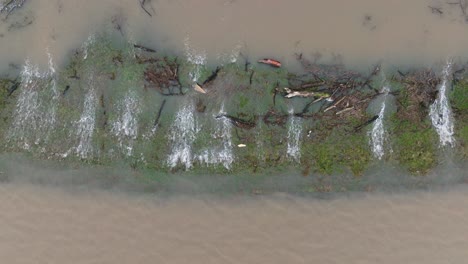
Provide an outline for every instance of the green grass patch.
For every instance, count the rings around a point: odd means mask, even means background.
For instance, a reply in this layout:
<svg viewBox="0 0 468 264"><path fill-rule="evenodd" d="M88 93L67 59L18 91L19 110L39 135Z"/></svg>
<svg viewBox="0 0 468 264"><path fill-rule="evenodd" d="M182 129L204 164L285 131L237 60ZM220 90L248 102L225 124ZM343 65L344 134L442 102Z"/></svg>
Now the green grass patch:
<svg viewBox="0 0 468 264"><path fill-rule="evenodd" d="M315 140L305 141L302 150L302 163L306 166L312 163L312 169L319 173L329 175L336 172L341 172L345 169L349 169L356 177L362 174L368 166L371 160L371 155L366 135L363 133L347 133L343 126L334 129L330 135L323 140L319 141Z"/></svg>
<svg viewBox="0 0 468 264"><path fill-rule="evenodd" d="M409 172L415 175L420 175L425 174L437 164L437 157L435 141L437 143L437 136L435 132L429 124L427 124L422 128L411 122L406 120L399 120L394 117L392 118L393 124L392 130L394 133L393 137L394 139L394 147L396 158L399 162L399 163L407 168Z"/></svg>

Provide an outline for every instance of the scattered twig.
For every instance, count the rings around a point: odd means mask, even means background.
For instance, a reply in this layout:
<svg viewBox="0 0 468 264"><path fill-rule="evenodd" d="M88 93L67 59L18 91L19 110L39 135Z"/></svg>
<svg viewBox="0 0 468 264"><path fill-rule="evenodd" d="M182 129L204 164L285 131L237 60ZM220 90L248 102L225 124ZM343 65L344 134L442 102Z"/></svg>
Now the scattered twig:
<svg viewBox="0 0 468 264"><path fill-rule="evenodd" d="M166 103L166 99L164 99L160 107L156 118L153 126L155 128L159 126L159 123L162 112L164 107Z"/></svg>
<svg viewBox="0 0 468 264"><path fill-rule="evenodd" d="M219 118L227 118L234 126L245 129L250 129L256 126L256 123L251 121L248 121L235 117L225 114L221 114L215 117L218 119Z"/></svg>
<svg viewBox="0 0 468 264"><path fill-rule="evenodd" d="M145 4L146 4L146 0L140 0L140 5L143 10L151 17L152 17L152 14L146 9Z"/></svg>
<svg viewBox="0 0 468 264"><path fill-rule="evenodd" d="M362 124L357 126L354 128L354 132L358 132L359 131L364 127L372 123L378 119L379 117L380 116L376 115L374 116Z"/></svg>
<svg viewBox="0 0 468 264"><path fill-rule="evenodd" d="M274 109L270 109L263 117L263 122L268 125L278 125L283 127L286 123L287 120L289 116L286 114L281 113L277 113Z"/></svg>
<svg viewBox="0 0 468 264"><path fill-rule="evenodd" d="M343 113L347 112L354 109L354 107L349 107L347 108L346 108L336 113L336 115L339 115Z"/></svg>
<svg viewBox="0 0 468 264"><path fill-rule="evenodd" d="M278 88L276 88L274 89L273 100L273 104L275 107L276 103L276 96L278 92Z"/></svg>
<svg viewBox="0 0 468 264"><path fill-rule="evenodd" d="M428 7L431 11L434 15L435 14L442 15L443 14L443 10L442 12L441 8L434 7L432 6L428 6Z"/></svg>
<svg viewBox="0 0 468 264"><path fill-rule="evenodd" d="M246 72L248 71L248 68L251 63L246 59L244 66L245 73Z"/></svg>
<svg viewBox="0 0 468 264"><path fill-rule="evenodd" d="M70 89L70 85L67 85L62 93L62 96L65 96L69 90Z"/></svg>
<svg viewBox="0 0 468 264"><path fill-rule="evenodd" d="M211 72L213 73L201 84L205 85L215 80L218 75L218 74L221 69L221 67L216 67L215 71Z"/></svg>
<svg viewBox="0 0 468 264"><path fill-rule="evenodd" d="M16 80L14 80L13 83L13 85L9 88L7 96L9 97L19 88L20 84L20 82Z"/></svg>
<svg viewBox="0 0 468 264"><path fill-rule="evenodd" d="M300 117L304 117L304 116L309 110L312 104L313 104L317 102L321 101L322 98L320 98L316 100L311 100L310 102L306 104L300 113L295 113L294 116Z"/></svg>
<svg viewBox="0 0 468 264"><path fill-rule="evenodd" d="M396 71L403 77L407 77L405 76L407 75L399 70Z"/></svg>
<svg viewBox="0 0 468 264"><path fill-rule="evenodd" d="M284 97L286 98L301 97L322 97L326 98L330 97L330 95L325 93L312 92L302 91L294 91L289 88L284 88L284 90L286 94Z"/></svg>
<svg viewBox="0 0 468 264"><path fill-rule="evenodd" d="M155 53L156 53L156 50L137 44L132 45L136 48L140 49L146 52Z"/></svg>

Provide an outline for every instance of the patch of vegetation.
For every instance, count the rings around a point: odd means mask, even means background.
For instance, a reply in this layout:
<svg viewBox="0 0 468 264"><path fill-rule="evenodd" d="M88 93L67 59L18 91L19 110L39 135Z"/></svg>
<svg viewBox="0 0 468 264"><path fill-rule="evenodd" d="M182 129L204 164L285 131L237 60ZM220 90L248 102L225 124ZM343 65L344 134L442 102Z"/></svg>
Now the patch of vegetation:
<svg viewBox="0 0 468 264"><path fill-rule="evenodd" d="M453 91L450 96L453 110L454 109L457 111L466 113L465 111L468 111L468 80L466 79L461 81L460 81L453 87Z"/></svg>
<svg viewBox="0 0 468 264"><path fill-rule="evenodd" d="M406 167L411 174L417 175L421 175L425 174L437 164L437 153L436 142L438 141L436 133L428 119L429 108L437 93L436 85L439 85L441 80L437 78L434 72L429 70L421 70L412 72L402 77L400 81L406 85L399 90L399 92L396 97L397 105L397 112L391 116L389 124L390 137L392 138L394 151L393 156L402 166Z"/></svg>
<svg viewBox="0 0 468 264"><path fill-rule="evenodd" d="M435 142L437 142L437 136L435 132L429 124L415 124L407 120L399 120L394 117L392 118L393 124L392 130L394 133L393 137L394 139L394 147L396 158L400 164L406 167L410 173L417 175L421 175L426 173L435 166L437 162L436 147Z"/></svg>
<svg viewBox="0 0 468 264"><path fill-rule="evenodd" d="M5 106L6 102L6 99L8 94L9 80L0 79L0 111L2 111Z"/></svg>
<svg viewBox="0 0 468 264"><path fill-rule="evenodd" d="M466 121L465 124L462 125L460 129L457 130L458 137L461 142L460 143L462 154L465 159L468 158L468 125Z"/></svg>
<svg viewBox="0 0 468 264"><path fill-rule="evenodd" d="M303 148L302 162L306 167L310 162L312 165L312 169L320 173L329 175L335 172L339 172L345 169L349 169L356 177L362 174L368 166L371 160L371 155L366 135L363 133L350 133L345 131L344 127L339 127L334 129L330 135L323 140L311 140L305 142Z"/></svg>
<svg viewBox="0 0 468 264"><path fill-rule="evenodd" d="M458 141L459 151L461 152L461 156L468 159L468 80L465 79L460 81L455 85L451 94L450 98L456 121L455 124L455 136Z"/></svg>

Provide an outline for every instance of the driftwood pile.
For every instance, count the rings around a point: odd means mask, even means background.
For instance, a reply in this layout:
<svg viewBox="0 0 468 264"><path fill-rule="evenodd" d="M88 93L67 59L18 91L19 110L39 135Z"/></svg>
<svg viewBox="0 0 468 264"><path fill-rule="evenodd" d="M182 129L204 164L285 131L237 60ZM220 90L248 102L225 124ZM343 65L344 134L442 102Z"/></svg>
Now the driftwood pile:
<svg viewBox="0 0 468 264"><path fill-rule="evenodd" d="M380 71L380 64L376 65L370 74L366 75L353 71L346 70L343 65L325 65L316 63L316 61L311 61L303 57L301 53L295 56L307 73L301 76L295 76L289 79L290 87L275 90L274 98L278 93L286 98L303 97L312 97L311 101L304 107L302 111L294 114L295 116L304 118L313 117L326 114L347 117L352 116L361 117L370 100L381 92L373 87L371 81ZM318 113L309 113L310 106L316 103L321 103L320 110ZM269 117L271 120L271 112Z"/></svg>

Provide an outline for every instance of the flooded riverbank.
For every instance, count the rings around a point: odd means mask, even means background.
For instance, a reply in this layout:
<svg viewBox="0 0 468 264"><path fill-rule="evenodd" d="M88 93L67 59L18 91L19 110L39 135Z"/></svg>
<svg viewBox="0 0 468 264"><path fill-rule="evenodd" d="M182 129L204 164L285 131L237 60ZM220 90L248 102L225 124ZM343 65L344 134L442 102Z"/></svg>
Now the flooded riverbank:
<svg viewBox="0 0 468 264"><path fill-rule="evenodd" d="M0 188L0 226L0 257L9 263L94 263L218 263L222 262L235 263L344 263L459 263L468 258L467 252L468 242L466 238L468 214L465 203L468 198L466 186L444 191L391 195L376 194L344 199L324 200L313 200L280 194L254 198L238 197L223 199L208 197L193 198L183 196L168 198L126 196L122 194L87 191L72 192L28 185L2 184Z"/></svg>
<svg viewBox="0 0 468 264"><path fill-rule="evenodd" d="M0 259L8 263L331 263L460 263L467 259L468 181L468 45L467 0L453 3L434 0L296 0L292 1L232 0L151 0L129 1L15 0L0 3ZM255 62L263 57L280 60L282 68L275 68Z"/></svg>

